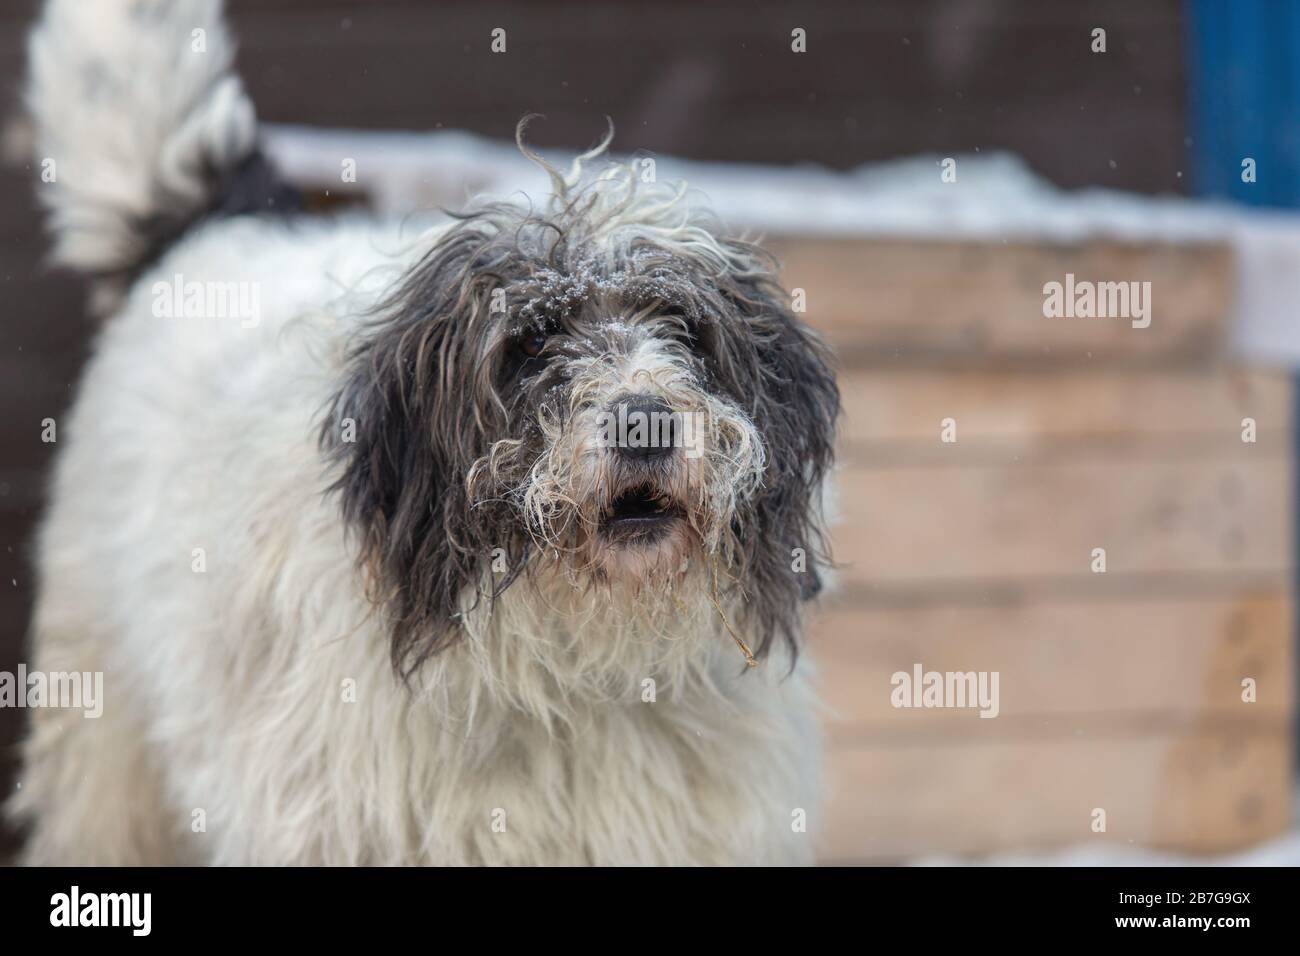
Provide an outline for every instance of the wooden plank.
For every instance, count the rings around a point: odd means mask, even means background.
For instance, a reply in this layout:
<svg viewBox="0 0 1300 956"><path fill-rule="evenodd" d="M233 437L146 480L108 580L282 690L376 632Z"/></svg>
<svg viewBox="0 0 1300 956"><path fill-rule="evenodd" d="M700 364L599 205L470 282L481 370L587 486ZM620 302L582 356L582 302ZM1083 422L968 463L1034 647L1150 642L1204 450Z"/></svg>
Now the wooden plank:
<svg viewBox="0 0 1300 956"><path fill-rule="evenodd" d="M1291 741L1280 728L1276 733L1250 735L1215 731L1127 736L1088 735L1048 741L1003 741L974 745L967 742L892 749L841 749L829 755L830 798L819 835L823 862L895 861L927 853L973 854L1093 843L1136 844L1195 853L1213 853L1242 848L1286 831L1291 817ZM1091 828L1095 808L1106 810L1106 833L1094 833Z"/></svg>
<svg viewBox="0 0 1300 956"><path fill-rule="evenodd" d="M852 464L836 472L838 518L831 527L834 556L842 565L842 581L882 585L907 582L969 582L1022 578L1026 584L1056 576L1090 579L1093 548L1106 549L1106 576L1160 572L1267 572L1293 567L1291 500L1293 472L1289 459L1255 456L1245 450L1238 459L1174 461L1075 461L1059 463L1008 463L956 468L908 466L875 469Z"/></svg>
<svg viewBox="0 0 1300 956"><path fill-rule="evenodd" d="M1170 370L1141 373L1113 369L1073 368L1050 374L959 369L876 370L853 368L841 372L840 385L845 412L840 431L842 452L865 464L903 461L934 462L1074 456L1116 453L1133 456L1292 454L1293 385L1288 373L1237 368L1203 372ZM1243 418L1255 419L1257 443L1248 446L1241 441ZM954 420L957 442L948 445L940 440L945 419Z"/></svg>
<svg viewBox="0 0 1300 956"><path fill-rule="evenodd" d="M976 740L1081 727L1101 717L1132 727L1204 719L1244 724L1262 719L1277 721L1295 709L1292 663L1292 600L1285 592L1224 598L1101 602L1056 601L997 607L938 607L829 610L813 620L809 650L817 663L828 717L839 739L895 741L961 737ZM916 663L928 671L998 671L997 717L980 718L977 711L893 707L891 676L900 671L911 674ZM1242 679L1255 680L1256 702L1242 702Z"/></svg>
<svg viewBox="0 0 1300 956"><path fill-rule="evenodd" d="M785 285L806 290L807 320L824 331L846 360L891 364L919 360L972 364L998 360L1040 366L1077 362L1145 363L1206 362L1222 353L1233 275L1230 250L1220 245L1092 241L1079 244L966 242L941 242L895 238L874 240L773 236L765 243L782 259ZM1135 328L1124 318L1048 318L1043 315L1045 283L1065 281L1068 272L1079 281L1151 281L1152 319L1148 328Z"/></svg>

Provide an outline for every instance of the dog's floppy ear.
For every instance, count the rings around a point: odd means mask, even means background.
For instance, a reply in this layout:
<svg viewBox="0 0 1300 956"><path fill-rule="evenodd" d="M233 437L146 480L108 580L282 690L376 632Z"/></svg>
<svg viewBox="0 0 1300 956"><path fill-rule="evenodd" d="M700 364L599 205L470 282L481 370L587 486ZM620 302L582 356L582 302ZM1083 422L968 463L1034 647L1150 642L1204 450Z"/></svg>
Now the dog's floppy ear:
<svg viewBox="0 0 1300 956"><path fill-rule="evenodd" d="M470 509L466 480L470 467L486 450L488 421L500 412L490 395L482 395L482 361L490 293L496 281L485 261L492 238L470 221L453 228L409 273L368 322L347 360L343 385L333 399L322 432L322 442L339 468L336 484L345 520L360 536L362 566L373 598L383 605L392 627L392 663L406 677L430 656L452 644L461 633L459 615L473 605L481 571L493 548L507 543L490 541L492 516L483 509Z"/></svg>
<svg viewBox="0 0 1300 956"><path fill-rule="evenodd" d="M760 632L760 649L765 649L774 637L782 637L797 651L799 601L813 598L821 589L820 568L830 560L821 515L823 481L832 462L840 399L828 346L793 314L789 297L776 280L771 261L748 245L737 243L732 247L750 255L753 271L739 271L721 277L719 291L735 312L734 322L745 334L730 337L729 387L748 411L766 444L766 473L761 491L737 513L739 541L748 573L746 604L752 625Z"/></svg>

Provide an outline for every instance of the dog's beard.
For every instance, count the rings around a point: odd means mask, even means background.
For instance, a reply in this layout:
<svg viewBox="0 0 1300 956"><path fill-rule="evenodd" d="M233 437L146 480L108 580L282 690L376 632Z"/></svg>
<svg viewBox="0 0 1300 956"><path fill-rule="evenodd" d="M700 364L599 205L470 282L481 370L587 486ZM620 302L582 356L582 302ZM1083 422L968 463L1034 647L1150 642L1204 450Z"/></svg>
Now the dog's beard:
<svg viewBox="0 0 1300 956"><path fill-rule="evenodd" d="M472 639L466 651L488 672L517 674L521 659L564 677L564 684L591 699L622 699L641 690L641 681L653 675L661 692L673 693L708 679L708 662L718 655L741 669L752 652L734 627L746 595L736 511L760 487L765 465L765 447L753 422L732 403L703 389L687 355L673 344L642 334L619 350L601 352L568 363L565 388L534 410L536 425L530 440L500 439L470 473L472 498L509 503L510 532L528 544L528 565L499 601L481 601L463 619ZM673 410L676 427L673 445L664 453L641 459L622 455L619 444L630 436L608 427L621 397L632 393ZM501 575L494 575L487 589L500 584ZM502 680L501 687L527 683ZM729 650L733 639L744 651Z"/></svg>

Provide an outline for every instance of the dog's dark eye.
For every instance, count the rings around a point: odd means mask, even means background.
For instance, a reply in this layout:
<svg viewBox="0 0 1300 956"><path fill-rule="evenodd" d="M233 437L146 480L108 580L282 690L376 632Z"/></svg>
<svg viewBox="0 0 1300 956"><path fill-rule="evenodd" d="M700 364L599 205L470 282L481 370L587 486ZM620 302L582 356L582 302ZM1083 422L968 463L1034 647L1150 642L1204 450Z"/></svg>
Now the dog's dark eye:
<svg viewBox="0 0 1300 956"><path fill-rule="evenodd" d="M541 356L553 336L555 330L548 328L533 328L519 331L509 339L503 358L499 373L503 382L534 376L544 370L549 362Z"/></svg>
<svg viewBox="0 0 1300 956"><path fill-rule="evenodd" d="M543 350L549 338L547 334L540 331L527 334L520 342L520 347L523 353L529 357L537 357Z"/></svg>

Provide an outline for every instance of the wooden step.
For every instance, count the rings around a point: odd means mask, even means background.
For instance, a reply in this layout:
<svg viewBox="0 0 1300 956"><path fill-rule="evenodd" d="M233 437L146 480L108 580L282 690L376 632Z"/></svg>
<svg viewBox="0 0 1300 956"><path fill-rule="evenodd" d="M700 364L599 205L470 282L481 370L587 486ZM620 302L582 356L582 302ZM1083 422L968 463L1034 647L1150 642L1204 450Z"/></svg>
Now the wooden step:
<svg viewBox="0 0 1300 956"><path fill-rule="evenodd" d="M806 320L825 333L847 363L857 361L880 365L934 362L974 364L995 361L1038 367L1067 363L1153 364L1206 363L1222 355L1231 300L1233 267L1230 249L1218 244L1130 243L1098 239L1080 243L961 241L773 236L764 243L781 259L784 286L806 292ZM1067 274L1091 282L1150 281L1152 309L1150 327L1136 328L1124 318L1045 318L1045 284L1065 281Z"/></svg>
<svg viewBox="0 0 1300 956"><path fill-rule="evenodd" d="M1135 728L1176 718L1246 723L1261 719L1278 720L1294 710L1291 600L1285 591L1222 598L1109 601L1050 601L999 607L833 608L813 619L809 650L817 664L829 724L845 739L924 740L938 737L985 740L1015 732L1010 727L1042 730L1065 718L1086 722L1104 716ZM999 672L998 716L991 719L978 717L978 711L894 707L892 675L911 672L918 663L926 670ZM1255 680L1256 702L1242 702L1243 679Z"/></svg>
<svg viewBox="0 0 1300 956"><path fill-rule="evenodd" d="M1073 735L1047 739L1000 739L986 743L955 742L887 747L838 747L829 754L830 800L824 818L809 825L818 831L821 861L828 863L897 861L928 853L973 854L1071 846L1096 842L1157 847L1192 853L1215 853L1246 847L1284 831L1291 820L1291 741L1285 725L1256 733L1209 730L1186 732L1126 733L1101 725L1095 731L1082 724ZM1106 833L1092 832L1095 809L1105 810Z"/></svg>
<svg viewBox="0 0 1300 956"><path fill-rule="evenodd" d="M1294 563L1291 497L1294 474L1290 461L1243 452L1236 460L1140 461L1115 460L993 464L951 468L920 466L873 468L852 464L836 472L838 518L832 528L834 557L843 565L840 580L878 585L906 582L965 582L1017 578L1030 587L1038 579L1061 575L1090 578L1094 548L1105 548L1107 575L1153 572L1269 572L1290 570Z"/></svg>
<svg viewBox="0 0 1300 956"><path fill-rule="evenodd" d="M839 380L845 413L841 423L841 458L870 466L903 462L947 464L985 461L1116 456L1131 458L1290 455L1292 450L1293 388L1289 373L1235 368L1204 372L1177 370L1139 372L1087 367L1040 372L996 372L972 369L843 369ZM1256 442L1244 444L1242 420L1254 419ZM940 441L946 419L955 422L955 443Z"/></svg>

